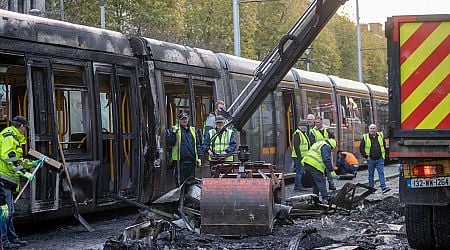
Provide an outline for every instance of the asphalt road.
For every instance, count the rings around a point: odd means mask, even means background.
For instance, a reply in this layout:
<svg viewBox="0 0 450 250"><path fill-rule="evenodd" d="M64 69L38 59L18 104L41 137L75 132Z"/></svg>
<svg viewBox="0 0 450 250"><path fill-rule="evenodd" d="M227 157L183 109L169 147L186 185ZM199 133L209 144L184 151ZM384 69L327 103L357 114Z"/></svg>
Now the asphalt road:
<svg viewBox="0 0 450 250"><path fill-rule="evenodd" d="M133 212L123 211L99 217L93 215L85 217L97 231L89 233L71 217L67 221L53 222L47 225L30 225L26 228L21 227L17 230L22 239L28 241L29 245L19 249L102 249L105 242L108 238L115 237L121 233L125 227L131 225L137 216L136 211L132 209ZM340 240L345 241L349 240L361 241L365 244L373 244L372 239L359 239L347 234L354 234L364 227L360 226L345 233L340 234L340 238L335 237L336 230L342 231L342 227L347 229L355 226L353 222L349 223L349 217L326 217L321 219L305 220L296 220L294 224L289 226L276 226L273 235L249 238L238 240L225 240L219 237L212 237L200 235L192 235L188 232L184 233L175 245L171 245L171 249L184 249L193 247L197 249L210 249L238 249L247 244L251 246L259 246L263 249L285 249L291 238L305 231L306 226L318 227L318 232L312 234L310 243L317 246L326 241ZM391 207L394 211L398 206L398 165L387 165L385 169L385 174L388 179L387 183L392 190L385 195L379 190L368 198L382 203L384 199L393 199L397 205ZM355 179L351 180L352 183L368 183L367 171L360 171ZM389 246L390 242L381 244L388 244L387 249L398 249L399 246L404 247L408 244L403 241L396 241ZM300 193L293 191L293 184L288 184L286 188L286 198ZM389 202L385 202L388 216L385 223L388 223L391 219ZM342 187L347 181L337 180L337 188ZM300 194L312 192L312 188L308 191ZM205 245L199 248L196 245ZM328 239L334 236L333 240ZM184 246L182 242L186 242Z"/></svg>

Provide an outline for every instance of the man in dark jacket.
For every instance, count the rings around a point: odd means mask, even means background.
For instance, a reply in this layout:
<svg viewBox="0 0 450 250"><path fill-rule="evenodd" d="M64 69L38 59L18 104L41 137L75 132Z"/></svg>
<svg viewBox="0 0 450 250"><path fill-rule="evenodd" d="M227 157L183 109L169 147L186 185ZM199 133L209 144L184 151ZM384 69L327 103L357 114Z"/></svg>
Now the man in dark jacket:
<svg viewBox="0 0 450 250"><path fill-rule="evenodd" d="M386 186L384 172L384 163L386 148L383 133L377 131L377 126L374 124L369 124L369 133L364 134L360 144L360 152L363 158L367 159L368 168L368 172L369 186L374 188L374 175L375 169L377 170L380 182L380 184L383 194L391 190Z"/></svg>
<svg viewBox="0 0 450 250"><path fill-rule="evenodd" d="M187 178L191 176L195 176L195 167L200 166L202 153L200 141L197 137L195 127L189 125L189 117L187 113L183 112L179 116L179 123L174 126L166 134L166 139L167 145L172 147L172 161L176 163L177 167L175 170L175 174L177 181L177 186L180 186Z"/></svg>

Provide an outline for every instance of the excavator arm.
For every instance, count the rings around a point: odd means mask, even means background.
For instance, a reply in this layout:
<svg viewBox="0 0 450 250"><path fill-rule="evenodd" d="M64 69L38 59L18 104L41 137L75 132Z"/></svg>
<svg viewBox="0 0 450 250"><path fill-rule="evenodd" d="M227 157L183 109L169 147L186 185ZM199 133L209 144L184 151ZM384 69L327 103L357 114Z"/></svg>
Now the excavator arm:
<svg viewBox="0 0 450 250"><path fill-rule="evenodd" d="M237 130L241 131L243 127L267 96L276 89L277 86L320 32L337 10L347 0L313 0L305 12L296 22L289 32L281 38L277 46L265 58L255 70L253 77L244 90L227 110L225 115L229 121L226 127L232 126ZM250 92L246 91L251 88Z"/></svg>

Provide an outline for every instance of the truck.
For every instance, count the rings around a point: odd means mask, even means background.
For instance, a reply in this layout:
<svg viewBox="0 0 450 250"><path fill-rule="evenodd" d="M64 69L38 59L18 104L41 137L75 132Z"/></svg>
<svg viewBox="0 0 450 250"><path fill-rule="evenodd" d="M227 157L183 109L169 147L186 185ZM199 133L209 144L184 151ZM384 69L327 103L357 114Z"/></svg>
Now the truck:
<svg viewBox="0 0 450 250"><path fill-rule="evenodd" d="M450 97L450 15L446 14L433 15L397 16L389 17L386 24L386 29L388 61L388 74L390 158L397 159L399 163L399 196L401 204L404 205L407 238L410 246L417 249L450 248Z"/></svg>

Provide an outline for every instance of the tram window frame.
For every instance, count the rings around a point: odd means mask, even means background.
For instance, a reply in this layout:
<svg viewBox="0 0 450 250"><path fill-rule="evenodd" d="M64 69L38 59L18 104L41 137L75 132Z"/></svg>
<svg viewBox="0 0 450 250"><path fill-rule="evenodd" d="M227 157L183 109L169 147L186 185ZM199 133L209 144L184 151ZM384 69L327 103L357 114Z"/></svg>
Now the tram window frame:
<svg viewBox="0 0 450 250"><path fill-rule="evenodd" d="M368 96L363 97L354 95L339 94L340 100L342 119L342 126L348 127L349 119L352 123L353 119L360 122L361 126L361 132L360 130L361 136L366 131L365 129L372 121L371 109L370 102L370 97ZM357 106L357 110L353 112L360 114L355 118L350 115L351 112L347 103L351 101ZM342 111L346 111L345 113Z"/></svg>
<svg viewBox="0 0 450 250"><path fill-rule="evenodd" d="M213 91L206 111L206 115L214 111L214 106L216 98L216 83L217 79L213 78L196 75L189 75L166 71L164 71L161 78L164 88L164 107L166 115L166 120L167 128L170 128L178 123L178 115L181 111L189 113L190 119L189 124L197 129L203 128L206 120L206 117L204 121L198 120L202 117L198 113L198 109L196 99L198 96L196 89L203 88ZM175 108L175 112L168 106L167 93L168 86L172 91L174 89L173 85L184 86L185 90L187 103L183 105L184 109ZM174 80L177 79L184 79L180 81L173 81L167 82L167 80Z"/></svg>
<svg viewBox="0 0 450 250"><path fill-rule="evenodd" d="M192 78L192 82L194 90L195 110L195 125L194 125L196 129L200 129L203 131L205 128L206 119L210 113L214 112L215 109L216 91L214 87L215 86L215 82L208 80L198 78L193 76ZM197 102L197 98L201 98L201 102ZM205 107L203 113L202 107ZM198 90L202 90L200 94ZM211 95L207 94L211 93Z"/></svg>
<svg viewBox="0 0 450 250"><path fill-rule="evenodd" d="M376 122L379 127L379 131L383 132L384 136L387 137L388 135L388 124L387 126L389 119L389 105L387 100L374 99L375 104L376 118L377 118ZM382 103L384 105L379 105ZM384 109L381 108L383 107Z"/></svg>
<svg viewBox="0 0 450 250"><path fill-rule="evenodd" d="M68 130L60 139L63 146L64 153L68 159L92 159L93 155L93 151L92 147L93 143L92 116L89 111L92 106L92 91L89 91L89 84L85 65L81 64L69 64L53 63L52 70L56 103L54 103L57 120L56 122L57 126L58 136L60 136L60 114L57 113L61 111L59 105L61 104L59 99L61 97L58 93L60 90L63 94L63 103L66 98L71 98L70 93L79 93L79 96L73 99L74 106L71 106L68 102L67 107L68 117L63 119L68 119ZM77 112L79 118L81 118L79 126L80 130L76 132L72 131L72 122L74 122L72 114L73 108L78 108L82 111ZM71 78L66 76L71 74Z"/></svg>
<svg viewBox="0 0 450 250"><path fill-rule="evenodd" d="M358 149L359 142L361 141L363 134L367 132L367 127L372 121L372 115L371 111L370 98L369 96L357 95L353 93L342 92L338 94L339 102L339 108L340 116L342 120L342 127L341 131L342 133L342 142L341 148L345 151L353 152Z"/></svg>
<svg viewBox="0 0 450 250"><path fill-rule="evenodd" d="M261 123L262 111L260 106L254 113L251 117L246 123L243 128L246 132L245 143L254 150L250 150L250 159L254 161L264 159L263 150L263 133L261 133L262 128ZM233 100L237 101L239 94L244 93L243 98L244 97L247 96L251 89L252 88L248 88L245 92L243 91L251 79L252 76L244 75L240 75L234 74L230 76L230 80L236 87L237 93L234 93ZM239 106L243 99L239 99L236 107ZM241 137L239 143L243 143Z"/></svg>
<svg viewBox="0 0 450 250"><path fill-rule="evenodd" d="M18 61L23 58L16 57L0 54L0 56L4 56L7 58L0 58L1 62L0 67L2 67L4 72L0 73L0 103L0 127L3 129L10 125L10 121L15 113L26 117L29 115L23 113L27 106L27 96L18 96L16 92L18 88L27 88L26 81L26 72L27 70L25 64L18 64ZM7 60L11 61L13 60L17 60L17 63L7 63ZM17 102L20 104L19 107L16 106Z"/></svg>
<svg viewBox="0 0 450 250"><path fill-rule="evenodd" d="M192 119L192 105L191 93L189 85L189 79L186 77L174 76L176 75L162 74L162 82L164 86L164 107L166 116L166 120L167 128L170 128L178 123L178 116L180 112L185 112L189 114L190 118L189 124L191 125ZM178 99L178 104L172 108L169 104L170 100L168 99L168 95L176 95L173 99L174 105ZM177 89L177 87L183 87L183 91L179 92L180 89ZM181 98L177 95L181 94ZM176 79L178 81L172 81ZM168 94L168 89L170 92Z"/></svg>
<svg viewBox="0 0 450 250"><path fill-rule="evenodd" d="M333 93L324 91L320 91L312 89L304 89L304 101L305 107L307 111L306 113L309 114L313 114L317 117L318 116L322 117L324 124L325 125L329 128L333 129L336 136L337 130L337 121L336 104L335 102ZM331 101L331 105L329 106L328 110L330 111L326 112L331 114L331 118L330 116L326 116L322 114L318 114L318 112L310 110L310 104L309 100L310 98L309 93L312 93L322 95L329 95L329 100Z"/></svg>

